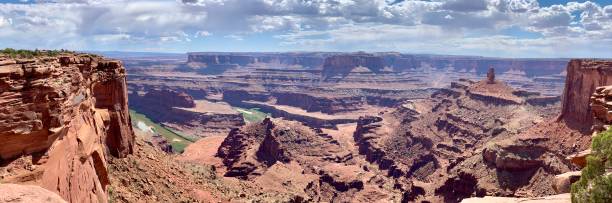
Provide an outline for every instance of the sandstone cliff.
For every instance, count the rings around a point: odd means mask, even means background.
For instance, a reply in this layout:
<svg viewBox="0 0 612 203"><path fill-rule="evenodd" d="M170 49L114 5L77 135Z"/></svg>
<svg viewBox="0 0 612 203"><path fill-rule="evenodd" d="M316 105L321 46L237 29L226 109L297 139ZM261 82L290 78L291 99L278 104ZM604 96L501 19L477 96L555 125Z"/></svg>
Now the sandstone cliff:
<svg viewBox="0 0 612 203"><path fill-rule="evenodd" d="M56 193L69 202L107 202L106 187L109 183L108 173L106 165L107 156L124 157L133 152L133 136L128 109L125 69L120 61L107 60L100 57L87 55L65 55L57 57L42 57L31 59L12 59L0 56L0 139L2 143L0 149L0 183L34 184Z"/></svg>
<svg viewBox="0 0 612 203"><path fill-rule="evenodd" d="M595 91L596 87L608 85L612 85L612 61L604 61L592 60L576 59L570 61L567 68L566 86L563 94L562 109L558 119L564 121L569 124L576 124L576 128L590 128L593 124L593 119L589 102L590 97Z"/></svg>
<svg viewBox="0 0 612 203"><path fill-rule="evenodd" d="M130 108L146 115L151 119L187 136L200 137L204 137L211 133L227 133L230 129L244 125L243 117L237 112L231 109L224 110L215 109L216 104L194 100L192 96L182 91L178 91L169 89L146 89L146 94L141 91L130 91L129 97L130 101Z"/></svg>
<svg viewBox="0 0 612 203"><path fill-rule="evenodd" d="M383 58L369 54L356 53L358 54L353 54L337 55L326 58L323 67L323 77L327 79L331 77L338 76L345 77L356 68L361 67L367 68L369 71L376 72L380 72L384 67L383 62Z"/></svg>

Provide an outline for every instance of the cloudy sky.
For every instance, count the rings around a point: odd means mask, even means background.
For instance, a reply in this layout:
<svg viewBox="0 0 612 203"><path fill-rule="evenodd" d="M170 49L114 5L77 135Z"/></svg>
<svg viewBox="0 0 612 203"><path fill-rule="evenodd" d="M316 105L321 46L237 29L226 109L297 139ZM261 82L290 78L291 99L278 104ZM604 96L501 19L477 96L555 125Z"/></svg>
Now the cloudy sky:
<svg viewBox="0 0 612 203"><path fill-rule="evenodd" d="M191 51L396 51L406 53L420 53L523 57L589 57L612 58L612 0L578 1L539 0L7 0L0 0L0 47L110 51L186 52Z"/></svg>

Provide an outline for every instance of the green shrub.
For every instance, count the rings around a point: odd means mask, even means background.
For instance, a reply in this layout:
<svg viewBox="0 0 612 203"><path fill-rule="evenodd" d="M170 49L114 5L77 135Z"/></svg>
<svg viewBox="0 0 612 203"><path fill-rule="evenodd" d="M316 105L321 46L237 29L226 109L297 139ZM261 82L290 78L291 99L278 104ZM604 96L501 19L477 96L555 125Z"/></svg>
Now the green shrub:
<svg viewBox="0 0 612 203"><path fill-rule="evenodd" d="M608 130L599 134L592 139L592 154L587 157L587 166L582 170L582 174L580 180L573 184L571 189L572 197L572 202L581 203L585 202L602 203L612 202L612 175L606 175L606 169L612 168L612 131Z"/></svg>
<svg viewBox="0 0 612 203"><path fill-rule="evenodd" d="M31 50L24 50L22 49L18 50L10 48L5 48L7 49L0 50L0 55L6 55L12 58L31 58L43 56L51 56L51 57L59 55L63 53L74 53L63 49L59 50L37 50L39 49Z"/></svg>

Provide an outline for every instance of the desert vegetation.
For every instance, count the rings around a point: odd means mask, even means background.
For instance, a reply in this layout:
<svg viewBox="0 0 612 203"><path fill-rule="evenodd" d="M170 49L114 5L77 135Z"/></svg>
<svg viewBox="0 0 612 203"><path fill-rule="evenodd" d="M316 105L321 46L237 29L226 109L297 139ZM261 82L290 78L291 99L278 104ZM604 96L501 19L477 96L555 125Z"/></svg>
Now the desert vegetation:
<svg viewBox="0 0 612 203"><path fill-rule="evenodd" d="M40 50L38 49L32 50L16 49L10 48L7 48L0 50L0 54L10 56L8 57L15 58L31 58L43 56L48 56L52 57L57 56L61 54L68 53L74 53L74 52L62 49L58 50Z"/></svg>
<svg viewBox="0 0 612 203"><path fill-rule="evenodd" d="M592 154L587 157L587 165L582 171L582 175L580 180L572 185L572 202L582 203L583 202L588 202L599 203L612 202L612 182L612 174L608 173L611 168L612 170L612 129L599 134L593 138L592 145Z"/></svg>

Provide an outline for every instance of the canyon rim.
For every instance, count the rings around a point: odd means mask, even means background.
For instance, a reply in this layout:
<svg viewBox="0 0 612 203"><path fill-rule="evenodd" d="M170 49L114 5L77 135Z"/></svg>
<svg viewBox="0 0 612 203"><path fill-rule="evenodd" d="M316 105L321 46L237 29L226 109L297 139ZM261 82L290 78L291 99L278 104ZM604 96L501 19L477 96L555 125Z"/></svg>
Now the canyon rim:
<svg viewBox="0 0 612 203"><path fill-rule="evenodd" d="M574 1L512 0L193 0L0 0L0 203L33 202L363 202L473 203L486 202L612 203L612 4L604 0Z"/></svg>

